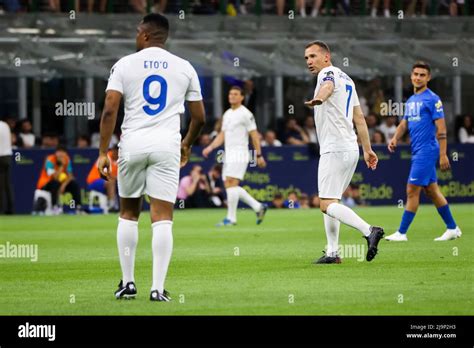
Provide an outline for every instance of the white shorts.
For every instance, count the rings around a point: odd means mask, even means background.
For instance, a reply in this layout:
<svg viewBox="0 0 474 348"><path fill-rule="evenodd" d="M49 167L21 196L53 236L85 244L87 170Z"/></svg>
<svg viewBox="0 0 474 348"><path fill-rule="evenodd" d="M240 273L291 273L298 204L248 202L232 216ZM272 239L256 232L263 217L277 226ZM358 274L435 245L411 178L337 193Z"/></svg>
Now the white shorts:
<svg viewBox="0 0 474 348"><path fill-rule="evenodd" d="M145 194L153 198L173 203L175 203L179 184L180 160L180 154L169 152L152 152L154 153L130 154L129 156L119 155L118 164L118 186L119 196L123 198L138 198Z"/></svg>
<svg viewBox="0 0 474 348"><path fill-rule="evenodd" d="M230 177L238 179L243 180L250 160L249 151L247 148L232 148L230 149L226 149L225 153L223 157L223 179L225 180L226 177Z"/></svg>
<svg viewBox="0 0 474 348"><path fill-rule="evenodd" d="M235 178L241 180L243 180L244 177L248 166L248 163L235 162L229 162L231 163L224 162L223 169L223 179L225 180L226 177L230 177Z"/></svg>
<svg viewBox="0 0 474 348"><path fill-rule="evenodd" d="M359 155L359 151L348 151L346 152L335 152L322 154L319 161L318 174L318 184L319 196L320 198L335 199L341 199L343 193L350 183L358 163Z"/></svg>

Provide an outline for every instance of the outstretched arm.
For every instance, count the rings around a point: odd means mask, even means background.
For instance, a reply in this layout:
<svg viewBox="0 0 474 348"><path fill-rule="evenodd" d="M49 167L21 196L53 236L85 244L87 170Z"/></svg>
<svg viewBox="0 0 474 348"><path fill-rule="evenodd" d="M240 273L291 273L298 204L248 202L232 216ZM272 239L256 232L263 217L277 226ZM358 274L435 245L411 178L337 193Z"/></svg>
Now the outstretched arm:
<svg viewBox="0 0 474 348"><path fill-rule="evenodd" d="M305 102L305 105L310 106L320 105L328 99L332 94L334 90L334 83L331 81L327 81L322 84L320 89L318 93L312 100Z"/></svg>

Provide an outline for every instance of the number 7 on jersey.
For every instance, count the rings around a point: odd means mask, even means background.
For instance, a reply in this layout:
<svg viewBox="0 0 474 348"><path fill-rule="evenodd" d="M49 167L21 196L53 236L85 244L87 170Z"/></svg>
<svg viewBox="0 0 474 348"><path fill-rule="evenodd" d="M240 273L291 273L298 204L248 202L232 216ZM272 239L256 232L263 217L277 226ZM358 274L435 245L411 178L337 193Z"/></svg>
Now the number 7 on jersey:
<svg viewBox="0 0 474 348"><path fill-rule="evenodd" d="M352 86L350 85L346 85L346 92L349 92L346 106L346 119L348 116L348 111L350 103L352 92Z"/></svg>

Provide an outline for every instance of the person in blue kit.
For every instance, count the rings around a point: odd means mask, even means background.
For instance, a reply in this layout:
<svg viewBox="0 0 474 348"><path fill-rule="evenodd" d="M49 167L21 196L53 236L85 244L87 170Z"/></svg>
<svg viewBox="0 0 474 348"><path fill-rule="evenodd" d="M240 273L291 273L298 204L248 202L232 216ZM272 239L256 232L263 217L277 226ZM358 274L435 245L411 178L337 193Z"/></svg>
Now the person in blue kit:
<svg viewBox="0 0 474 348"><path fill-rule="evenodd" d="M412 66L411 79L414 89L414 93L407 101L405 107L405 114L388 146L389 152L394 152L398 141L408 128L411 141L412 158L411 163L411 168L407 183L407 202L398 231L384 238L390 241L407 241L406 233L417 212L421 190L432 200L445 223L447 228L443 235L434 241L443 241L452 240L460 237L462 233L453 218L447 201L441 192L437 183L436 166L438 159L442 172L450 169L449 159L447 155L447 135L442 102L438 96L427 87L431 77L431 68L426 62L417 62Z"/></svg>

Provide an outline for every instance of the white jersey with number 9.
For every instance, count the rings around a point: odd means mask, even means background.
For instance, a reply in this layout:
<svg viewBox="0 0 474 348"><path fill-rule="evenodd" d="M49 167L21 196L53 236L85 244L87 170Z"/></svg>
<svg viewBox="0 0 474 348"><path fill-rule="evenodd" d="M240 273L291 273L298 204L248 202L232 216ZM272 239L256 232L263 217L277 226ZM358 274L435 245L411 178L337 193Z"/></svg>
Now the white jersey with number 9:
<svg viewBox="0 0 474 348"><path fill-rule="evenodd" d="M148 153L160 151L179 153L181 137L180 132L180 115L184 113L184 101L202 101L200 85L196 71L189 62L159 47L150 47L120 59L112 68L106 91L115 90L123 94L125 114L121 129L120 152L129 154Z"/></svg>

